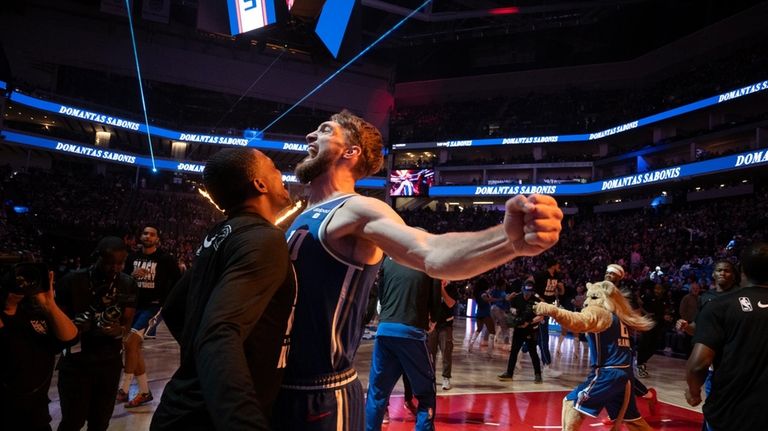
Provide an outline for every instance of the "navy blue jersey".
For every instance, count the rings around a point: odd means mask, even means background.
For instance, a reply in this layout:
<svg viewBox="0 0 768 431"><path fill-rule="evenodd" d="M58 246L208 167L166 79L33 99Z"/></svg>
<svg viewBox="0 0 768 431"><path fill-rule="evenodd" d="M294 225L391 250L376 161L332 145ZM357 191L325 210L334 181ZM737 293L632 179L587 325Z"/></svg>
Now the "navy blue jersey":
<svg viewBox="0 0 768 431"><path fill-rule="evenodd" d="M345 195L309 208L296 218L286 234L291 259L296 269L298 282L298 298L292 335L292 340L285 379L286 383L310 380L319 376L337 373L350 368L362 337L363 321L370 290L377 274L379 265L363 265L347 261L334 252L327 243L326 234L327 226L335 211L354 195Z"/></svg>
<svg viewBox="0 0 768 431"><path fill-rule="evenodd" d="M630 367L632 363L632 354L630 344L630 337L629 328L623 323L619 319L615 314L612 314L612 325L606 330L599 333L586 333L590 349L590 366L595 367L606 367L619 368Z"/></svg>

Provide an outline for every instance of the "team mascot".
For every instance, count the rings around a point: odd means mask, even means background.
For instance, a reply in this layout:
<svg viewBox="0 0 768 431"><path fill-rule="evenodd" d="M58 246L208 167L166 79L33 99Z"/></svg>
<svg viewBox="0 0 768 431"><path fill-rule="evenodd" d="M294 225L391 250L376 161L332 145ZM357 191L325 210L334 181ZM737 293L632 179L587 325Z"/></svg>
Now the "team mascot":
<svg viewBox="0 0 768 431"><path fill-rule="evenodd" d="M562 416L563 431L577 431L586 415L596 418L604 407L610 418L615 421L612 430L619 430L622 422L631 430L653 430L641 416L637 408L631 386L633 378L632 351L630 340L631 331L646 331L653 327L653 322L646 317L640 315L632 310L627 300L616 286L609 281L587 283L587 292L583 310L579 312L571 312L543 302L536 303L534 310L537 314L551 316L563 327L569 331L586 333L590 349L590 362L591 370L586 380L564 398Z"/></svg>

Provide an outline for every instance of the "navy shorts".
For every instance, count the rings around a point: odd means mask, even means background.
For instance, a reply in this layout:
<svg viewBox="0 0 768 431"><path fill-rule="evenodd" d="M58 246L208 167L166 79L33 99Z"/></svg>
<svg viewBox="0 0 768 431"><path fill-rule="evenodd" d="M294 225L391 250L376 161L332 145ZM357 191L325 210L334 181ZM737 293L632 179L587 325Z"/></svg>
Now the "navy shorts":
<svg viewBox="0 0 768 431"><path fill-rule="evenodd" d="M574 408L580 412L592 417L597 417L604 407L610 418L615 419L619 415L624 399L625 391L630 391L629 403L624 416L624 421L631 421L642 418L635 404L635 398L631 388L632 372L630 368L623 369L619 368L595 368L590 373L587 379L566 396L566 400L574 401Z"/></svg>
<svg viewBox="0 0 768 431"><path fill-rule="evenodd" d="M364 429L364 394L362 386L355 373L350 382L338 387L316 390L292 389L283 385L274 406L272 418L274 429L280 431L360 431Z"/></svg>
<svg viewBox="0 0 768 431"><path fill-rule="evenodd" d="M143 337L146 331L150 325L150 321L155 318L159 317L159 313L161 308L160 305L151 305L145 308L137 309L132 325L132 332L136 333Z"/></svg>

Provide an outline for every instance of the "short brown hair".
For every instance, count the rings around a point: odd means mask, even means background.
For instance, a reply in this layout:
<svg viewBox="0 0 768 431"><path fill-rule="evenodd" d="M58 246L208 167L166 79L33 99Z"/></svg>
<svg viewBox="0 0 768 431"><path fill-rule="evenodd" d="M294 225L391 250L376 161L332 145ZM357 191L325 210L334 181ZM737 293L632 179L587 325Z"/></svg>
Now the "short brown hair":
<svg viewBox="0 0 768 431"><path fill-rule="evenodd" d="M361 149L361 156L353 170L355 177L359 179L376 173L382 168L384 161L382 150L383 148L383 140L380 131L372 124L344 109L340 112L331 116L330 120L339 124L344 130L348 145L358 145Z"/></svg>

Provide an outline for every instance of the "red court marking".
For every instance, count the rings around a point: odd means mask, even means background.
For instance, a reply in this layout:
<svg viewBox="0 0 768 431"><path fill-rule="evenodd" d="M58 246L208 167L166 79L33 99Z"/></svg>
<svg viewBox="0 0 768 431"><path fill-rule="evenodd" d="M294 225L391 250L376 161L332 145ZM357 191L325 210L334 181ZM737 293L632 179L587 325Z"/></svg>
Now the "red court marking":
<svg viewBox="0 0 768 431"><path fill-rule="evenodd" d="M533 430L560 429L561 419L562 399L569 392L563 391L555 392L530 392L487 394L472 394L448 396L438 396L437 401L435 428L441 431L511 430ZM700 413L662 402L657 403L656 416L650 418L647 404L644 400L638 399L638 407L648 423L656 430L681 431L700 431L703 418ZM382 428L390 431L410 431L414 429L415 418L403 407L402 396L391 398L389 411L391 422ZM600 420L587 417L582 425L581 430L609 430L609 426L600 425Z"/></svg>

